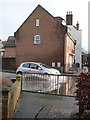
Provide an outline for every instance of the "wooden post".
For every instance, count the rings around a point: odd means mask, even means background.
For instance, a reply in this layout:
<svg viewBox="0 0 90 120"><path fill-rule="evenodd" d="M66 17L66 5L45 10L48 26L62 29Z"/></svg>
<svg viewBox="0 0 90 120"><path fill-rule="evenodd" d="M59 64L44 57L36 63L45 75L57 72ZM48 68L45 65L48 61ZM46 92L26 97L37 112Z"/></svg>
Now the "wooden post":
<svg viewBox="0 0 90 120"><path fill-rule="evenodd" d="M22 75L16 75L16 79L17 81L21 81L21 92L22 90Z"/></svg>

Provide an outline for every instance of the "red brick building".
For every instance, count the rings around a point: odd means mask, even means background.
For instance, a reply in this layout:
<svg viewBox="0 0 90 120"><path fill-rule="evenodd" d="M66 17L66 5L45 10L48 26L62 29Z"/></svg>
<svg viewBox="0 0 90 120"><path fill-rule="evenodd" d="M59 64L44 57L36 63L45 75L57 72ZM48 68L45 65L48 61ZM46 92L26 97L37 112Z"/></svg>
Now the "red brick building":
<svg viewBox="0 0 90 120"><path fill-rule="evenodd" d="M65 58L66 59L65 55L66 53L64 52L69 52L65 50L65 44L66 38L67 28L66 26L62 24L62 22L64 19L60 17L53 17L49 12L45 10L42 6L38 5L35 9L30 15L18 29L15 33L16 43L16 66L17 66L21 65L19 64L25 61L30 61L41 62L46 64L50 66L51 66L53 62L57 64L59 62L61 66L65 66L66 64ZM73 52L75 51L70 51Z"/></svg>
<svg viewBox="0 0 90 120"><path fill-rule="evenodd" d="M76 41L74 40L73 39L71 35L67 33L65 37L65 47L64 52L65 50L65 56L63 57L65 57L64 61L65 65L65 71L68 71L72 69L73 65L74 63L75 65L75 49Z"/></svg>
<svg viewBox="0 0 90 120"><path fill-rule="evenodd" d="M16 45L14 36L9 36L7 40L8 41L3 41L2 45L3 44L4 53L2 57L2 69L13 70L17 69L16 68Z"/></svg>

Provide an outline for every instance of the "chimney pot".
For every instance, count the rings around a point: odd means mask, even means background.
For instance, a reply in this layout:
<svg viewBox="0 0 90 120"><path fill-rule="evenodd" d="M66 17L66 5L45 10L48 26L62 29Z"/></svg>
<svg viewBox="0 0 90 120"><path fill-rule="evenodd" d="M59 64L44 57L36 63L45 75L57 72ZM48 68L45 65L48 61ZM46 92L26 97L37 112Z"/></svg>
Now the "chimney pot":
<svg viewBox="0 0 90 120"><path fill-rule="evenodd" d="M79 22L77 20L76 29L79 30Z"/></svg>
<svg viewBox="0 0 90 120"><path fill-rule="evenodd" d="M73 23L73 16L72 11L67 12L69 11L67 11L66 20L67 25L72 25Z"/></svg>

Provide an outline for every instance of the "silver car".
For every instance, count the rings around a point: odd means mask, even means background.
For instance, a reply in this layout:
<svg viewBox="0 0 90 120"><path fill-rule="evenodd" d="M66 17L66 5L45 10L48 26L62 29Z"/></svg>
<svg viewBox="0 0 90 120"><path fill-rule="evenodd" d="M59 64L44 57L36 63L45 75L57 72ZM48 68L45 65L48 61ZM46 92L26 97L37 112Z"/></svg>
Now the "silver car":
<svg viewBox="0 0 90 120"><path fill-rule="evenodd" d="M39 73L42 74L40 73L45 74L49 74L60 75L60 73L57 69L51 68L46 65L41 63L31 62L23 62L23 64L22 62L18 68L17 68L16 72L17 74L21 74L25 72L32 73Z"/></svg>

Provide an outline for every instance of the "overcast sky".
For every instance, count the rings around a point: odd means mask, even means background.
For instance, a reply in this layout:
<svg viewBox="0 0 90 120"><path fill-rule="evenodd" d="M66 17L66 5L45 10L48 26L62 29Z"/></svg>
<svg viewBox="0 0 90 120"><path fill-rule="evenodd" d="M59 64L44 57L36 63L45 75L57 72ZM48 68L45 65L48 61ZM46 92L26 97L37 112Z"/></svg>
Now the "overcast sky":
<svg viewBox="0 0 90 120"><path fill-rule="evenodd" d="M51 14L54 16L60 16L66 19L66 15L67 11L72 11L73 15L73 24L76 25L77 21L79 21L80 27L80 28L82 31L82 47L87 50L88 42L88 1L90 0L0 0L0 39L7 40L8 36L12 36L21 25L32 12L37 6L39 4L43 7Z"/></svg>

